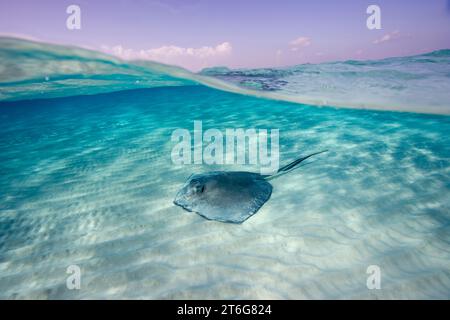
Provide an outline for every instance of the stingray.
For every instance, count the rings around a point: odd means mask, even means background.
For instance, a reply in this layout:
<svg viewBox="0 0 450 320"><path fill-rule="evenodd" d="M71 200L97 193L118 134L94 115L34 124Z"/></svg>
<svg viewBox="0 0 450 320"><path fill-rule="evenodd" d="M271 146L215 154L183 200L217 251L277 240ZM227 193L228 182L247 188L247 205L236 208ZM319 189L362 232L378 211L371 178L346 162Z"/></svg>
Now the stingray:
<svg viewBox="0 0 450 320"><path fill-rule="evenodd" d="M258 173L239 171L216 171L205 173L191 175L175 197L174 204L190 212L194 212L209 220L232 223L242 223L257 212L269 199L272 193L272 185L267 181L285 174L297 168L300 163L312 156L327 151L317 152L298 159L282 167L274 175L262 175Z"/></svg>

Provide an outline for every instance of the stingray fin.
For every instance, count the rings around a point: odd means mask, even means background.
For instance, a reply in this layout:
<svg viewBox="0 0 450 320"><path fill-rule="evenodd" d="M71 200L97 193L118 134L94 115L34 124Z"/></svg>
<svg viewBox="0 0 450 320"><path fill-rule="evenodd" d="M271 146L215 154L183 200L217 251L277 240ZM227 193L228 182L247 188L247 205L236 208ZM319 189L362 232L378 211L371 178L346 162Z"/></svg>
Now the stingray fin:
<svg viewBox="0 0 450 320"><path fill-rule="evenodd" d="M264 179L269 180L276 178L289 172L297 168L300 163L309 158L315 155L329 151L327 150L322 150L324 151L317 152L295 160L279 169L276 174L272 175L269 176Z"/></svg>

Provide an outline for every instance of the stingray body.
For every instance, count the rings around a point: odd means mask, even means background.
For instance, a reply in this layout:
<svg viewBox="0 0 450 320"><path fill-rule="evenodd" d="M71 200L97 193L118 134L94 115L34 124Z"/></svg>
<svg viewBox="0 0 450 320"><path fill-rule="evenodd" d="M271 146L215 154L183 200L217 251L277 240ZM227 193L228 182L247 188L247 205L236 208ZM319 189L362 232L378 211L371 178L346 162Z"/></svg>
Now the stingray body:
<svg viewBox="0 0 450 320"><path fill-rule="evenodd" d="M174 204L179 206L188 211L194 212L210 220L214 220L222 222L241 223L257 212L269 199L272 193L272 185L267 181L294 170L303 160L312 156L326 151L321 151L298 159L279 169L275 175L263 175L256 173L237 171L217 171L200 174L191 175L175 197Z"/></svg>

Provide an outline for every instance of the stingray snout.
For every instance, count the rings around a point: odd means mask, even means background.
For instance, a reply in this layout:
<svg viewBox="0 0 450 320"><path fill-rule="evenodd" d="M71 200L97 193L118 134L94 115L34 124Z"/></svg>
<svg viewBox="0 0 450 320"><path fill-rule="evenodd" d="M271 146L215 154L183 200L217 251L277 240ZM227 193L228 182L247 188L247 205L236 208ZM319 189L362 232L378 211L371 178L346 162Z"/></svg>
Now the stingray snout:
<svg viewBox="0 0 450 320"><path fill-rule="evenodd" d="M188 203L188 200L186 196L186 192L184 191L185 187L182 188L182 189L178 191L173 202L176 205L183 207Z"/></svg>

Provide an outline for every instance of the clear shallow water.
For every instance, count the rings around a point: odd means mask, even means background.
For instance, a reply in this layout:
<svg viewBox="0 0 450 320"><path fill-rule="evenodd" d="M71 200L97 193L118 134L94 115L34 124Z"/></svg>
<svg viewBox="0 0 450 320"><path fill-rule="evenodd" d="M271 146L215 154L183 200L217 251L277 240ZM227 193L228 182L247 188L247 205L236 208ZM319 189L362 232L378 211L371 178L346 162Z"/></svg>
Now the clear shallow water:
<svg viewBox="0 0 450 320"><path fill-rule="evenodd" d="M0 298L361 298L449 298L450 288L450 165L450 118L442 116L321 108L247 97L198 86L187 86L125 91L100 95L1 103L0 154ZM271 198L258 213L241 225L212 222L172 205L174 194L192 172L201 172L221 168L216 166L174 166L170 159L170 134L174 128L193 129L193 120L203 119L204 129L237 127L280 128L281 161L286 161L314 150L329 149L328 153L313 163L273 181L274 190ZM67 291L65 284L67 265L76 264L82 268L82 288L78 291ZM367 290L366 285L366 268L374 263L382 269L382 290ZM225 170L252 169L248 167L223 166Z"/></svg>
<svg viewBox="0 0 450 320"><path fill-rule="evenodd" d="M321 107L257 98L261 96L272 98L273 90L251 91L239 86L172 67L146 62L125 63L111 57L89 51L0 38L0 298L293 298L450 298L450 120L448 116ZM193 120L203 120L203 128L263 128L280 130L280 159L283 164L301 155L324 149L330 150L312 163L273 181L274 190L271 198L258 213L241 225L225 224L206 220L171 204L176 192L191 173L222 169L258 171L259 167L243 166L172 165L170 156L173 143L169 140L173 130L179 128L193 129ZM82 272L81 290L66 290L66 267L73 264L80 265ZM377 264L382 272L381 290L368 290L366 268ZM443 97L443 83L423 97ZM206 87L201 84L243 94L230 93ZM449 106L444 98L441 105Z"/></svg>

